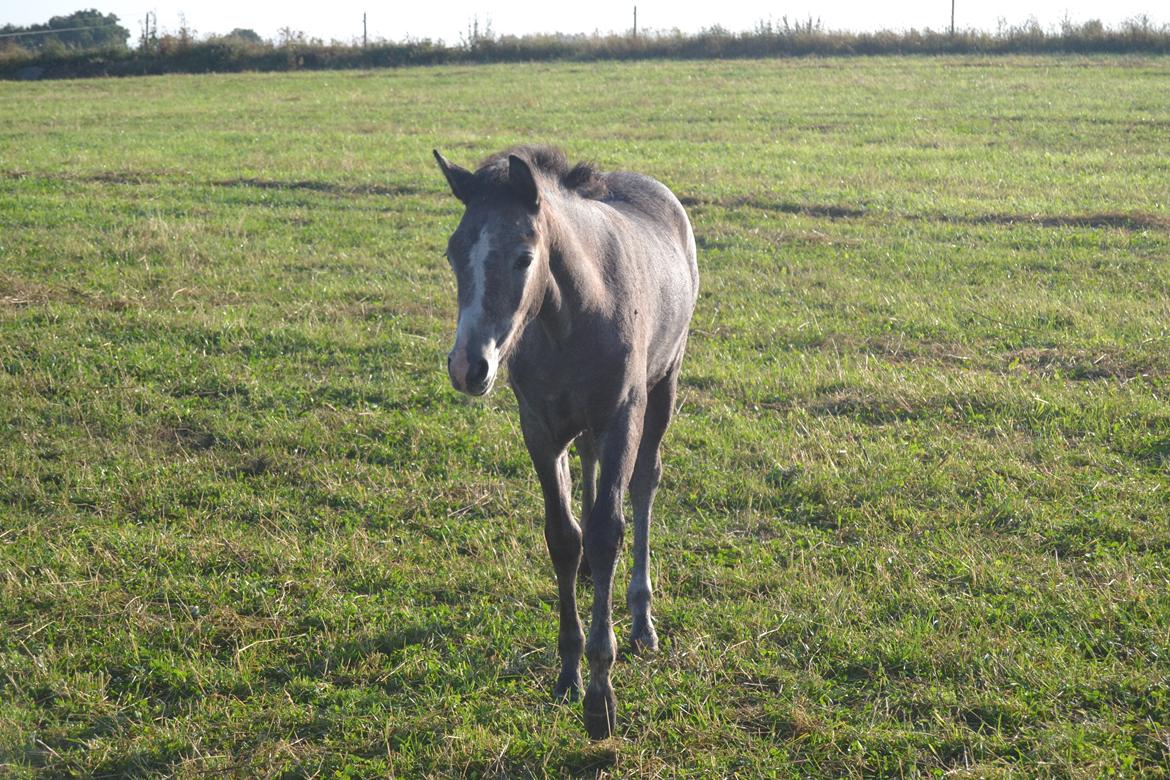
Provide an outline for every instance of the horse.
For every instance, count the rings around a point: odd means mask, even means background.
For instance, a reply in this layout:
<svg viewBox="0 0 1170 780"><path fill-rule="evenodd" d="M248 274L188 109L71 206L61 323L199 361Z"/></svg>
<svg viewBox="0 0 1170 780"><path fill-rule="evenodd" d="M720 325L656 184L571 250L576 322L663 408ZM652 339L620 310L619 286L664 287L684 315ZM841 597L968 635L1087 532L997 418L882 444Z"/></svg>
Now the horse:
<svg viewBox="0 0 1170 780"><path fill-rule="evenodd" d="M634 563L627 592L634 652L655 652L659 643L652 615L648 533L653 502L662 472L660 445L674 410L679 375L698 292L697 247L690 221L678 198L658 180L632 172L602 172L586 162L570 166L562 150L545 146L518 146L490 156L472 173L432 151L452 193L465 206L462 218L449 239L445 255L456 277L458 312L454 344L446 359L453 388L475 397L490 393L502 363L518 404L522 434L543 493L546 541L558 586L560 673L552 691L556 701L575 701L582 692L581 661L583 650L591 672L583 703L585 728L592 739L609 738L616 729L616 701L610 676L617 649L612 623L611 598L616 557L624 535L623 499L628 489L634 516ZM568 449L574 442L582 465L582 524L572 517ZM594 597L588 642L577 613L576 584L579 575L592 578Z"/></svg>

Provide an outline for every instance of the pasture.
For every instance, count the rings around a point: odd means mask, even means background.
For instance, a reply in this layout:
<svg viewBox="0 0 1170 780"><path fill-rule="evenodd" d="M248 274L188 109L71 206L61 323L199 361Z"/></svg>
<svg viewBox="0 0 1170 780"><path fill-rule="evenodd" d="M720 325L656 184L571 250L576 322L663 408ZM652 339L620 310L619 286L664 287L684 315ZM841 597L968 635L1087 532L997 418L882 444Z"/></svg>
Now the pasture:
<svg viewBox="0 0 1170 780"><path fill-rule="evenodd" d="M1170 773L1170 59L965 57L453 66L386 71L158 77L0 85L0 774L6 777L151 775L280 777L807 776L1088 777ZM524 140L558 143L573 157L657 176L687 203L698 240L701 289L650 538L661 652L647 660L625 653L629 612L616 600L618 738L590 744L577 707L554 706L556 589L541 529L542 504L507 388L475 403L451 390L443 363L454 328L454 281L441 254L460 211L429 154L434 146L462 165Z"/></svg>

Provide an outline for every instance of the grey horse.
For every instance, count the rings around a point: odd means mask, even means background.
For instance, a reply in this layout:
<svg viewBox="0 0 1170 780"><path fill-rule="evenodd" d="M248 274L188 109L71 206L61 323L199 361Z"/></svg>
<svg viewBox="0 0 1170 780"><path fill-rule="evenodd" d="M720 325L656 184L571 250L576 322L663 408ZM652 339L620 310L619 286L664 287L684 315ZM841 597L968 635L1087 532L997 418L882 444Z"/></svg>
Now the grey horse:
<svg viewBox="0 0 1170 780"><path fill-rule="evenodd" d="M563 665L552 693L559 700L575 700L581 693L580 661L584 649L591 675L584 697L585 725L594 740L611 736L616 728L616 701L609 675L616 653L611 607L615 560L624 535L623 500L628 488L634 513L634 565L627 593L635 651L653 651L659 645L651 613L648 532L652 503L661 476L660 443L672 415L689 325L698 295L696 246L690 222L679 200L658 180L630 172L601 173L585 163L570 167L563 153L550 147L521 146L488 157L474 173L447 161L437 150L433 153L452 191L466 208L445 253L457 279L459 312L454 346L448 356L448 373L454 388L477 397L491 391L501 362L505 362L518 404L522 431L545 498L545 538L557 578L560 607L558 648ZM583 475L582 528L572 516L568 447L576 441ZM595 592L587 643L578 616L575 591L579 571L592 577Z"/></svg>

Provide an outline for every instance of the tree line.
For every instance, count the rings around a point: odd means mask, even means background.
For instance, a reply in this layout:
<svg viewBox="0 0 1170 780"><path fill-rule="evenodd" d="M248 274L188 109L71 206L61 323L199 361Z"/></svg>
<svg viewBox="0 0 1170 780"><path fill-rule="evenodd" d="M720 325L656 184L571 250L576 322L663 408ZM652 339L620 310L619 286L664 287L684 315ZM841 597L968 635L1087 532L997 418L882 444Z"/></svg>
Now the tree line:
<svg viewBox="0 0 1170 780"><path fill-rule="evenodd" d="M286 27L274 42L246 29L199 38L183 24L177 33L160 34L146 19L136 49L127 44L130 34L115 17L90 10L51 19L48 24L21 29L1 28L15 34L0 38L0 78L44 77L55 78L113 75L397 67L413 65L568 60L755 58L795 56L832 56L1057 53L1129 53L1170 54L1170 26L1157 26L1142 16L1112 28L1094 20L1080 24L1066 22L1056 29L1044 29L1034 20L1020 26L1002 26L994 32L969 29L955 32L927 30L851 32L826 30L817 20L762 22L749 32L733 32L717 27L690 34L676 30L610 34L577 34L499 35L474 23L455 45L433 40L327 43Z"/></svg>

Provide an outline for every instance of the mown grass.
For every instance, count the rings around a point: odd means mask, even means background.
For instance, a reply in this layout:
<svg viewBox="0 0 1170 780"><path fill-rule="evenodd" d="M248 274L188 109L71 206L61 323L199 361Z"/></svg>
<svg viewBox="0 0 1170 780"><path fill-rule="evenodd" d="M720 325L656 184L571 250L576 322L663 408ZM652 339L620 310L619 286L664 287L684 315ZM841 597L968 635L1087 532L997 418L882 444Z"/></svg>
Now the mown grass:
<svg viewBox="0 0 1170 780"><path fill-rule="evenodd" d="M1165 776L1169 771L1170 354L1169 63L1161 58L896 59L519 65L374 72L155 78L7 86L0 94L0 512L0 773L9 776L568 776ZM555 591L542 537L539 499L507 390L475 404L449 390L442 366L454 318L454 288L440 251L459 214L428 154L433 145L464 165L516 141L556 141L576 156L661 177L691 206L704 278L652 538L662 653L648 661L623 655L615 668L620 737L595 746L585 738L577 708L553 706ZM629 618L617 607L619 642Z"/></svg>

